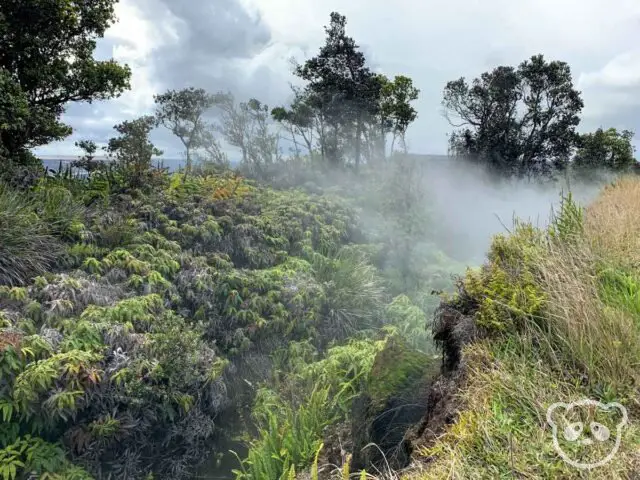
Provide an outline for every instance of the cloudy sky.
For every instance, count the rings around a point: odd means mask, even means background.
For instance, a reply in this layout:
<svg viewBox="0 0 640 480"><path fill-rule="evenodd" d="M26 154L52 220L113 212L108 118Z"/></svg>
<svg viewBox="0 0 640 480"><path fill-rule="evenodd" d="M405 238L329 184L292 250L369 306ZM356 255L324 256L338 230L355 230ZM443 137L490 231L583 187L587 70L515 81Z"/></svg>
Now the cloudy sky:
<svg viewBox="0 0 640 480"><path fill-rule="evenodd" d="M568 61L585 103L581 131L610 126L638 131L637 147L640 141L640 0L413 0L223 0L121 0L117 7L119 21L100 42L95 56L127 62L133 69L132 89L118 99L107 102L69 106L64 120L76 130L72 138L36 150L42 155L75 155L74 141L86 137L103 144L112 135L114 123L153 111L152 94L193 85L213 91L230 90L242 101L254 96L271 105L286 103L292 81L290 57L301 61L315 54L325 38L323 28L334 10L346 15L348 32L359 43L373 68L388 75L402 74L410 76L422 93L416 105L420 116L408 133L410 150L419 153L445 153L448 124L442 115L440 101L445 82L462 76L473 77L500 64L515 65L534 54L543 53L547 58ZM178 156L181 148L168 135L158 131L153 138L168 156Z"/></svg>

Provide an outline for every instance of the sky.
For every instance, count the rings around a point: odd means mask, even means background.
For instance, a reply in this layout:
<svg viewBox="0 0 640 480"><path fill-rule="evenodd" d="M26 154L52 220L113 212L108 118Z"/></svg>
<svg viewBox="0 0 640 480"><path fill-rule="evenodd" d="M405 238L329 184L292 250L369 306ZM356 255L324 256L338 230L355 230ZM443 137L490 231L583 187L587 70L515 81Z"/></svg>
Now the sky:
<svg viewBox="0 0 640 480"><path fill-rule="evenodd" d="M408 132L408 147L413 153L445 154L450 126L442 114L441 99L446 82L463 76L470 79L499 65L515 65L541 52L547 59L567 61L585 103L580 131L611 127L638 131L637 148L640 144L640 0L396 0L392 2L375 0L124 0L115 8L119 19L98 43L96 58L112 58L132 66L132 89L113 101L69 105L63 119L74 128L73 137L36 149L40 155L76 155L75 140L91 139L102 145L114 134L113 125L154 111L153 95L171 88L200 87L213 92L230 90L240 102L255 97L271 106L286 104L291 96L290 83L297 81L291 72L291 57L301 62L315 54L324 41L324 29L333 10L347 16L347 33L357 41L372 68L391 77L400 74L410 76L421 93L417 103L418 117ZM151 137L167 158L181 155L180 144L167 132L159 130Z"/></svg>

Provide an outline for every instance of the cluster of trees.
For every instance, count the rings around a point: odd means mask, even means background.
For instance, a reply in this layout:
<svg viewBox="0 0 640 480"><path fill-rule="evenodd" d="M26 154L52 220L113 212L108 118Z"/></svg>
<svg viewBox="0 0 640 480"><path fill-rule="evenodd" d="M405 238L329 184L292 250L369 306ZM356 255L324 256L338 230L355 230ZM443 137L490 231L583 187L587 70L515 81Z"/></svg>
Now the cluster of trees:
<svg viewBox="0 0 640 480"><path fill-rule="evenodd" d="M157 113L114 126L119 135L103 147L112 157L129 165L135 174L150 166L151 156L161 154L147 139L154 127L164 126L179 138L186 152L186 174L192 169L194 157L223 164L227 161L221 142L239 149L247 171L263 177L273 164L283 161L282 140L289 141L294 158L305 157L322 166L374 165L388 158L399 145L406 152L406 132L418 114L412 104L420 94L410 78L400 75L393 78L372 71L355 41L346 34L346 18L334 11L326 28L326 40L317 55L295 66L294 74L306 83L293 89L292 103L271 109L255 98L238 104L230 93L211 93L199 88L174 89L155 97ZM612 129L581 135L576 132L583 106L581 95L574 87L569 66L562 61L548 61L539 54L515 67L502 65L468 83L463 77L445 85L443 103L447 117L455 129L450 138L450 153L485 162L506 174L528 175L551 174L570 165L623 169L635 164L631 132ZM89 102L117 97L128 88L131 71L127 65L92 59L97 40L114 21L114 0L87 2L60 0L46 2L10 0L0 5L0 158L3 164L24 164L34 161L29 149L68 137L73 129L59 120L68 102ZM78 143L86 152L82 165L97 168L93 158L98 146L85 140Z"/></svg>
<svg viewBox="0 0 640 480"><path fill-rule="evenodd" d="M203 89L190 87L179 90L170 90L154 97L157 107L154 124L164 126L180 139L186 154L186 173L191 172L194 156L222 165L227 162L220 140L240 150L243 166L252 174L264 178L272 165L282 160L281 139L288 140L293 146L291 150L296 157L307 156L325 165L335 166L353 163L356 171L361 163L375 163L387 158L389 141L391 153L398 142L406 149L405 135L408 128L418 115L411 103L417 99L419 92L409 77L397 76L392 80L383 75L372 72L354 40L346 35L346 17L333 12L330 25L326 29L326 42L318 55L295 67L295 74L308 83L304 88L292 87L294 96L291 105L271 108L254 98L238 104L229 92L209 93ZM155 118L145 117L139 121L151 127ZM282 128L276 130L274 122Z"/></svg>
<svg viewBox="0 0 640 480"><path fill-rule="evenodd" d="M545 175L564 170L569 164L581 170L604 168L620 171L636 165L632 142L633 132L626 130L619 132L613 127L607 130L599 129L594 133L580 134L575 131L580 122L580 113L584 105L580 92L574 88L569 64L559 61L546 61L543 55L535 55L517 67L501 66L474 79L470 84L463 78L448 82L444 90L443 104L449 122L457 129L450 136L450 154L479 159L502 173L518 175Z"/></svg>

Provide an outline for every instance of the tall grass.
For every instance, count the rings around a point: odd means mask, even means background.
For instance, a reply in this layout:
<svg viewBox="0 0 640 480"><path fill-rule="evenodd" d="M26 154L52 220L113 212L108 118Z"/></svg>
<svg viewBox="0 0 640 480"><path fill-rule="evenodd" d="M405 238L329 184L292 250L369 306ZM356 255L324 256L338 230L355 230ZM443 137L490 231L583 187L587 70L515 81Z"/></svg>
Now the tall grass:
<svg viewBox="0 0 640 480"><path fill-rule="evenodd" d="M385 302L385 289L377 270L362 251L351 248L342 248L334 257L326 258L316 255L312 260L312 264L317 280L323 283L325 288L325 299L323 307L324 319L323 327L328 338L338 338L343 339L354 335L357 331L373 328L379 326Z"/></svg>
<svg viewBox="0 0 640 480"><path fill-rule="evenodd" d="M45 272L51 265L61 251L60 245L51 233L48 226L36 213L37 204L25 194L13 190L6 186L0 184L0 285L23 285L32 278Z"/></svg>
<svg viewBox="0 0 640 480"><path fill-rule="evenodd" d="M435 443L422 448L421 454L432 461L421 472L407 477L421 480L448 478L635 478L640 468L640 429L638 425L640 405L640 228L640 178L625 178L610 187L588 208L582 209L568 196L539 245L532 249L531 241L514 233L506 256L500 249L505 245L503 240L493 245L484 288L474 287L473 293L480 307L504 301L506 291L519 307L518 279L528 274L527 293L543 300L534 314L521 315L517 325L506 318L516 309L490 310L499 314L500 325L513 325L465 348L464 363L467 382L459 400L462 408L456 421ZM630 425L623 435L621 446L614 460L588 474L565 463L554 450L550 428L546 421L546 409L554 402L570 402L588 397L605 402L618 401L629 408ZM594 444L593 450L571 450L585 461L601 459L606 446ZM513 278L504 278L506 270Z"/></svg>

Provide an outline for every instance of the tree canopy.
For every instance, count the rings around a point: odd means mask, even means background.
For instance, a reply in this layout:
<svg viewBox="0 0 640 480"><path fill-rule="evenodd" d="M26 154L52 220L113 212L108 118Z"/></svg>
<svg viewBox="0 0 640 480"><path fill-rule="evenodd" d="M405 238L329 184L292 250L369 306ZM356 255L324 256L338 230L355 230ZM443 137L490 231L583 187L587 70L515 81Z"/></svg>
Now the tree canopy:
<svg viewBox="0 0 640 480"><path fill-rule="evenodd" d="M204 117L207 112L213 107L224 102L226 97L221 94L211 94L201 88L188 87L181 90L170 90L163 94L154 96L157 107L156 116L158 123L169 129L173 134L179 138L186 150L186 160L185 175L189 174L192 168L192 150L207 147L207 131L209 127Z"/></svg>
<svg viewBox="0 0 640 480"><path fill-rule="evenodd" d="M636 164L634 155L635 149L631 142L634 135L633 131L625 130L620 132L614 128L610 128L606 130L599 128L595 132L581 135L578 142L579 147L574 159L575 166L580 169L606 169L616 171L624 170Z"/></svg>
<svg viewBox="0 0 640 480"><path fill-rule="evenodd" d="M0 3L0 98L3 98L0 116L0 155L15 160L27 157L28 149L61 139L71 134L71 127L61 122L60 117L67 103L109 99L117 96L129 88L130 68L111 60L95 60L92 55L96 47L96 41L115 20L114 7L117 0L6 0Z"/></svg>
<svg viewBox="0 0 640 480"><path fill-rule="evenodd" d="M417 99L419 92L408 77L396 76L392 82L384 75L373 72L358 44L346 32L346 17L336 12L331 12L329 25L325 27L326 38L317 55L296 66L294 74L306 82L304 88L294 89L294 100L289 108L279 107L272 110L273 118L285 125L292 138L296 152L303 146L311 153L318 148L321 159L330 165L342 165L353 159L356 170L363 161L371 162L386 156L386 136L390 133L403 138L409 124L415 120L417 112L409 103Z"/></svg>
<svg viewBox="0 0 640 480"><path fill-rule="evenodd" d="M568 63L558 61L546 61L543 55L537 55L521 63L518 67L500 66L489 72L484 73L469 84L464 78L448 82L444 90L443 105L450 123L458 129L450 136L450 150L455 154L479 158L505 173L518 175L545 174L567 165L576 142L575 129L579 123L583 103L580 92L574 88Z"/></svg>

